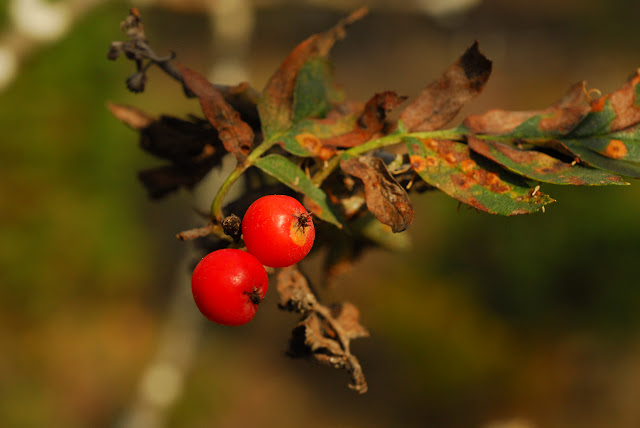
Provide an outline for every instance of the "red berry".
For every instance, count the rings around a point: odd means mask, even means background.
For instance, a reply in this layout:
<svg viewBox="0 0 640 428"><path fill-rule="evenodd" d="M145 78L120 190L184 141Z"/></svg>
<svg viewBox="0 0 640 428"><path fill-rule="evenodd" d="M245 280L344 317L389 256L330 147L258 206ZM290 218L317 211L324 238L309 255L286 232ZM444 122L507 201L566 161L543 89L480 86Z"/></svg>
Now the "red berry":
<svg viewBox="0 0 640 428"><path fill-rule="evenodd" d="M272 267L284 267L292 265L303 259L310 251L315 238L315 229L311 217L302 204L294 198L284 195L268 195L258 199L249 207L244 216L242 223L243 238L248 252L255 256L262 264Z"/></svg>
<svg viewBox="0 0 640 428"><path fill-rule="evenodd" d="M256 258L247 252L235 249L222 249L210 253L201 260L194 269L192 277L192 293L196 304L201 313L208 319L216 323L231 326L236 326L248 323L255 315L258 307L268 288L268 277L264 267Z"/></svg>

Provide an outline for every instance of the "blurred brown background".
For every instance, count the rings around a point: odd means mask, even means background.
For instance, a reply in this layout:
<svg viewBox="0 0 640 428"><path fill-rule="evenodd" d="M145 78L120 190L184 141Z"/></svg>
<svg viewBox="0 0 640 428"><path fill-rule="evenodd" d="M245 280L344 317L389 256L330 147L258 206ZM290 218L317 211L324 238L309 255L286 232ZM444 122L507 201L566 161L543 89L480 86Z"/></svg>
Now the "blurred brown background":
<svg viewBox="0 0 640 428"><path fill-rule="evenodd" d="M15 21L16 1L0 2L0 72L8 70L7 52L19 53L20 63L0 94L0 203L0 426L5 427L452 427L640 427L640 287L637 270L640 253L640 185L591 189L543 185L541 189L558 200L545 214L503 219L457 208L457 202L437 192L416 196L416 220L408 232L414 247L407 253L371 252L324 294L330 300L348 299L358 306L372 337L352 344L369 380L369 392L361 397L346 389L346 374L283 356L295 317L277 310L274 290L254 321L243 328L223 328L203 321L184 292L188 245L174 240L174 233L197 225L192 208L206 208L209 189L180 193L158 203L148 200L134 173L157 162L138 150L136 134L117 122L104 107L107 101L133 104L155 114L199 112L197 102L183 99L179 86L154 70L145 93L134 96L123 84L133 64L105 59L111 41L124 39L118 27L132 3L117 1L68 2L83 10L52 40L27 34ZM437 8L448 1L370 2L371 14L349 29L347 38L333 49L336 76L350 98L366 100L372 93L390 88L411 96L435 78L476 39L495 69L483 94L463 111L462 115L491 108L532 109L547 107L573 83L586 78L589 86L607 92L617 89L640 64L639 6L632 0L530 1L489 0L463 3L457 13ZM312 33L325 30L360 2L249 1L228 34L220 31L221 1L145 1L139 3L149 39L160 54L173 50L190 67L233 81L234 74L260 88L289 50ZM61 0L44 2L54 8L67 3Z"/></svg>

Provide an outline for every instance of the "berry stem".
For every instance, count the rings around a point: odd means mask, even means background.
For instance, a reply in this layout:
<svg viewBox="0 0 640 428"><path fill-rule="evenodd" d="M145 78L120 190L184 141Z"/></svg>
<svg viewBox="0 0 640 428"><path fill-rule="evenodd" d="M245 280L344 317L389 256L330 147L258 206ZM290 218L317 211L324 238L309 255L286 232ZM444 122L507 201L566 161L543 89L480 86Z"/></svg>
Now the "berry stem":
<svg viewBox="0 0 640 428"><path fill-rule="evenodd" d="M222 210L224 199L232 186L243 174L246 170L254 164L256 160L272 147L279 141L279 135L275 135L268 140L264 141L253 150L247 157L243 163L238 163L235 169L227 177L219 189L212 203L211 210L211 215L214 220L221 224L224 218Z"/></svg>

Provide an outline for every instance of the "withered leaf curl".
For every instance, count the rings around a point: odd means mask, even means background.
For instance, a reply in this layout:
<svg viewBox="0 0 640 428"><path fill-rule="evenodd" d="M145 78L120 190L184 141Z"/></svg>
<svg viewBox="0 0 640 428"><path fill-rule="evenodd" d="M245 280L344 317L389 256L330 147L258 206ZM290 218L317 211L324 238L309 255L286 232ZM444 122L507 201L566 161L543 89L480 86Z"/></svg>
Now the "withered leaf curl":
<svg viewBox="0 0 640 428"><path fill-rule="evenodd" d="M493 63L479 51L476 41L440 78L432 83L419 94L417 98L404 109L400 117L400 122L410 131L429 131L442 128L454 118L463 106L481 92L490 75Z"/></svg>
<svg viewBox="0 0 640 428"><path fill-rule="evenodd" d="M240 115L225 99L222 93L209 81L197 72L181 65L177 65L185 84L199 99L203 112L211 124L215 127L218 132L219 137L227 151L233 154L239 163L243 163L251 150L254 138L254 133L251 127L247 123L243 121Z"/></svg>
<svg viewBox="0 0 640 428"><path fill-rule="evenodd" d="M393 232L401 232L407 229L412 222L414 213L411 201L405 189L391 175L382 159L370 156L362 156L341 161L340 166L343 171L362 180L365 188L366 205L370 212L381 222L391 227Z"/></svg>
<svg viewBox="0 0 640 428"><path fill-rule="evenodd" d="M315 361L334 368L346 370L350 375L349 387L359 393L365 393L368 388L362 369L358 360L350 351L350 341L357 338L369 337L369 332L359 323L359 312L355 306L346 302L333 305L330 308L319 303L312 291L305 276L300 273L294 265L287 268L281 269L277 277L277 288L280 294L280 307L303 315L302 319L293 330L288 354L292 357L300 357L311 358Z"/></svg>

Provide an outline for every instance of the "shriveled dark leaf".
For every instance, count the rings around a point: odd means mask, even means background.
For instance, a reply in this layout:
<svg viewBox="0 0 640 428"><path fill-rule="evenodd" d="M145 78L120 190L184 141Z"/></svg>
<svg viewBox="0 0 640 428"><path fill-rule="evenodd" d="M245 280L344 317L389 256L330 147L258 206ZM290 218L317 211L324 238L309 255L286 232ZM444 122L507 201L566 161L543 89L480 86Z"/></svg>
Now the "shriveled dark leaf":
<svg viewBox="0 0 640 428"><path fill-rule="evenodd" d="M219 140L217 131L204 119L193 117L189 120L164 115L140 131L140 145L143 150L156 156L177 163L191 162L193 158L200 156L207 146L218 154L218 161L222 159L224 152Z"/></svg>
<svg viewBox="0 0 640 428"><path fill-rule="evenodd" d="M185 84L199 99L203 112L211 124L215 127L218 132L219 138L222 142L226 150L233 154L239 163L242 163L251 150L254 138L254 134L250 126L242 120L239 113L229 105L219 90L205 78L195 71L180 65L177 65Z"/></svg>
<svg viewBox="0 0 640 428"><path fill-rule="evenodd" d="M318 58L326 58L330 50L336 41L344 37L346 27L364 16L368 12L365 7L354 12L344 19L331 29L325 32L313 35L298 45L282 63L269 80L264 89L258 105L258 109L262 123L263 135L267 139L290 128L294 118L293 104L297 78L304 65L309 61ZM306 109L309 104L304 104ZM299 113L297 119L301 119Z"/></svg>
<svg viewBox="0 0 640 428"><path fill-rule="evenodd" d="M305 195L305 206L309 210L318 218L328 222L340 228L342 226L335 213L326 193L320 188L315 186L308 176L294 163L285 157L275 154L270 154L256 160L255 165L263 171L272 176L290 188Z"/></svg>
<svg viewBox="0 0 640 428"><path fill-rule="evenodd" d="M191 117L187 120L165 115L156 118L134 107L109 103L107 106L115 117L140 133L140 145L143 150L157 157L176 163L190 163L197 157L202 155L203 151L207 146L209 151L218 151L218 160L222 159L222 149L217 132L208 121L195 117Z"/></svg>
<svg viewBox="0 0 640 428"><path fill-rule="evenodd" d="M474 159L467 145L453 141L427 139L423 140L411 137L406 139L408 146L412 168L426 181L454 198L479 210L493 214L509 215L528 214L536 211L555 200L535 189L532 189L518 177L486 161L481 164L482 158Z"/></svg>
<svg viewBox="0 0 640 428"><path fill-rule="evenodd" d="M174 164L143 170L138 173L138 177L141 181L152 199L160 199L181 188L191 189L214 167L219 164L219 156L214 153L204 156L189 163L178 164Z"/></svg>
<svg viewBox="0 0 640 428"><path fill-rule="evenodd" d="M479 51L477 41L472 46L468 48L458 61L454 64L437 80L424 89L401 113L399 121L408 131L429 131L441 128L451 121L465 104L478 95L482 90L489 77L492 67L492 62Z"/></svg>
<svg viewBox="0 0 640 428"><path fill-rule="evenodd" d="M381 159L369 156L362 156L358 158L351 158L340 162L341 169L347 173L359 178L363 182L365 189L366 203L369 210L379 221L391 227L393 232L400 232L406 230L412 222L414 214L410 199L405 189L401 187L389 172Z"/></svg>
<svg viewBox="0 0 640 428"><path fill-rule="evenodd" d="M555 184L599 186L604 185L618 184L622 185L627 184L621 177L608 172L582 166L578 164L566 162L541 152L532 150L521 150L500 142L481 139L474 137L469 137L468 142L470 149L483 156L505 167L511 171L528 178L543 182Z"/></svg>

